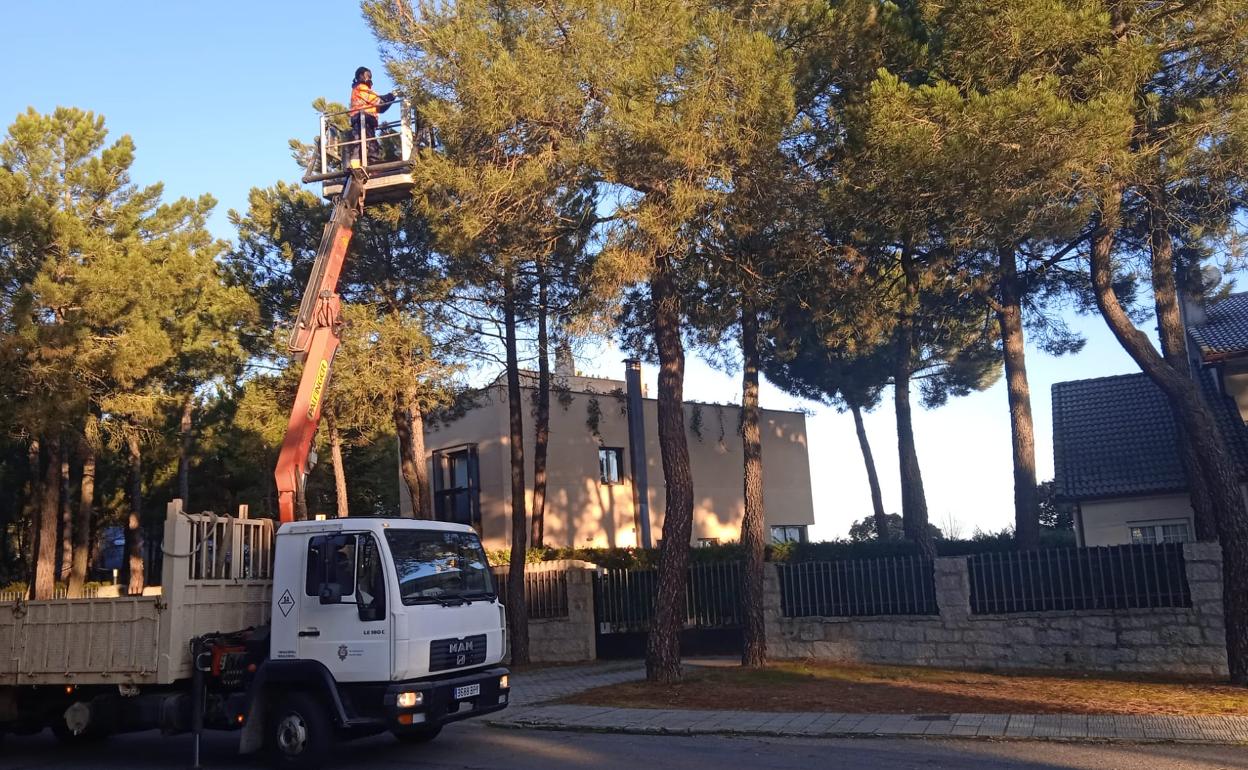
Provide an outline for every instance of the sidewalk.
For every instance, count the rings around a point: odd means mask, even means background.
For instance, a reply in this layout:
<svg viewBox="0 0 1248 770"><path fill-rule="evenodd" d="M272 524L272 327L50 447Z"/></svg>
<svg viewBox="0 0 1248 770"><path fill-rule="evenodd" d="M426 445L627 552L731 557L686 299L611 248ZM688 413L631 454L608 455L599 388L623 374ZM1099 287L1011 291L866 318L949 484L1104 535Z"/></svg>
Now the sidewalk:
<svg viewBox="0 0 1248 770"><path fill-rule="evenodd" d="M502 727L643 734L688 735L734 735L780 737L924 737L928 736L1079 741L1175 742L1248 744L1248 716L1012 715L961 714L899 715L793 712L707 711L598 707L547 703L587 689L644 678L644 669L638 662L620 662L546 669L514 674L512 707L487 720L490 724Z"/></svg>

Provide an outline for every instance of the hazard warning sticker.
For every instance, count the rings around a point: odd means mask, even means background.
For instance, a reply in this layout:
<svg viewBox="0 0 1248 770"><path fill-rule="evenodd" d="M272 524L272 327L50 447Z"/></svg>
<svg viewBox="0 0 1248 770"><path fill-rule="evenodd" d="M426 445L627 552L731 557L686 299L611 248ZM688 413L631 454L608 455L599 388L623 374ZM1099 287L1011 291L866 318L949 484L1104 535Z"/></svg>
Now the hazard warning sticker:
<svg viewBox="0 0 1248 770"><path fill-rule="evenodd" d="M286 589L279 599L278 606L284 618L287 617L293 608L295 603L292 595L289 589Z"/></svg>

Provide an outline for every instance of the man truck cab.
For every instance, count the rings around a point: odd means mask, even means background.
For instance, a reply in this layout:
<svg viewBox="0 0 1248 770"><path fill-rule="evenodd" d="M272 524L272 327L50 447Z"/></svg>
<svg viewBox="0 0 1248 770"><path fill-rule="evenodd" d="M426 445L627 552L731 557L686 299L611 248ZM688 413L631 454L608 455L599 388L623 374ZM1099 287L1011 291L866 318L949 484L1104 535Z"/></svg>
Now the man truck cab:
<svg viewBox="0 0 1248 770"><path fill-rule="evenodd" d="M471 528L449 523L389 518L351 518L283 524L277 532L267 678L289 679L310 676L325 683L333 718L353 731L387 729L403 740L429 740L444 723L503 709L508 701L508 671L499 667L505 652L505 619L478 536ZM270 735L276 734L279 752L300 753L307 747L294 745L311 728L302 715L276 714L289 725L269 724Z"/></svg>
<svg viewBox="0 0 1248 770"><path fill-rule="evenodd" d="M334 742L389 731L403 742L423 742L436 737L444 724L506 708L510 692L509 674L500 664L507 648L504 616L478 535L464 525L400 518L358 518L291 522L275 527L271 520L184 513L175 500L165 521L161 585L141 595L22 602L0 607L0 733L28 734L50 727L64 742L96 740L111 734L157 728L168 735L212 729L240 731L240 751L247 753L268 746L279 766L314 767L325 761Z"/></svg>

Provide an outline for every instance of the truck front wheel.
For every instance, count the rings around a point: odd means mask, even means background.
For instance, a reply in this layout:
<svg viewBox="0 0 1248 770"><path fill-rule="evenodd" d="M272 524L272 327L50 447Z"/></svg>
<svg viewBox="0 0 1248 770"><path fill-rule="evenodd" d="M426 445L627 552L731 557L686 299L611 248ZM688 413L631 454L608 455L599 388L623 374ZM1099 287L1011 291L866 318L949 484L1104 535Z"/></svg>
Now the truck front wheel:
<svg viewBox="0 0 1248 770"><path fill-rule="evenodd" d="M317 698L305 692L293 692L281 698L269 721L270 740L277 765L282 767L306 770L319 767L328 759L328 755L335 741L335 729L327 710Z"/></svg>

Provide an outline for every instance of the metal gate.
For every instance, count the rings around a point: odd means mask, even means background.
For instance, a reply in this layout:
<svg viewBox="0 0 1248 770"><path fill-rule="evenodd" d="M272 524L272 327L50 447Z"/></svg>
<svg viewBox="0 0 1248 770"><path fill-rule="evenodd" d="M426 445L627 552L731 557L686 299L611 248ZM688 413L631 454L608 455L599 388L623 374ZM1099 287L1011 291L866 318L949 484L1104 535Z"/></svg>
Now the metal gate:
<svg viewBox="0 0 1248 770"><path fill-rule="evenodd" d="M740 653L743 618L742 585L743 565L739 562L691 564L686 572L685 595L685 618L682 628L682 651L688 654L722 654ZM599 569L593 578L596 632L599 658L634 657L644 653L646 636L653 618L658 578L657 570L652 568Z"/></svg>

